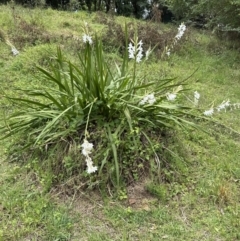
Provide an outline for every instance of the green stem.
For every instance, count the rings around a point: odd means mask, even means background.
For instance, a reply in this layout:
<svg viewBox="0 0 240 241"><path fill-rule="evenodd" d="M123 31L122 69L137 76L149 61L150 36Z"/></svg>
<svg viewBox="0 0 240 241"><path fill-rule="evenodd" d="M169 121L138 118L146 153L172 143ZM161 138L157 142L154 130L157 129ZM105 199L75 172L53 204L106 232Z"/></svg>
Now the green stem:
<svg viewBox="0 0 240 241"><path fill-rule="evenodd" d="M84 133L85 133L85 139L87 135L88 137L88 131L87 130L90 116L91 111L94 103L96 99L91 103L90 107L89 114L88 112L87 120Z"/></svg>

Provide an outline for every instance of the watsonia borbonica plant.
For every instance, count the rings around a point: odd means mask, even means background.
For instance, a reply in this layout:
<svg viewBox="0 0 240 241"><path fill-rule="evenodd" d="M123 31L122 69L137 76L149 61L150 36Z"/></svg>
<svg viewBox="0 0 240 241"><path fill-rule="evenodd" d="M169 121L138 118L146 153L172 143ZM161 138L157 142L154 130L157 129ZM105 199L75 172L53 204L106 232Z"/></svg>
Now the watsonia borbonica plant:
<svg viewBox="0 0 240 241"><path fill-rule="evenodd" d="M78 55L78 62L71 62L64 57L62 50L58 48L56 58L50 62L50 69L37 68L48 81L48 86L42 86L38 89L21 90L26 97L12 97L5 95L8 99L19 107L4 119L6 124L0 129L5 138L19 134L24 137L25 143L31 150L41 148L48 151L60 142L69 143L74 142L81 146L87 169L82 169L78 172L94 173L100 182L106 182L110 180L115 186L119 187L122 180L126 180L132 168L142 168L153 159L159 162L158 151L151 134L151 130L157 130L160 134L163 129L168 128L194 126L196 125L187 118L194 116L190 113L191 108L180 105L176 102L177 94L183 91L181 83L174 83L172 79L153 81L149 80L146 82L140 75L138 71L138 65L147 60L148 54L144 59L143 52L143 42L136 37L129 43L126 27L126 50L121 64L109 62L105 57L101 41L96 35L94 39L90 35L85 24L83 39L83 50ZM79 154L82 153L79 147Z"/></svg>

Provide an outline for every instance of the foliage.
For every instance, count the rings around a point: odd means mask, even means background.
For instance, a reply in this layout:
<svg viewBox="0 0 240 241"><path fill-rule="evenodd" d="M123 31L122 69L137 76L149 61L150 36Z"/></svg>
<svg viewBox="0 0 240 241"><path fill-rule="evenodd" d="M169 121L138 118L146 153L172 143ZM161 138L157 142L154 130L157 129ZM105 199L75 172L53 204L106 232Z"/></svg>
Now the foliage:
<svg viewBox="0 0 240 241"><path fill-rule="evenodd" d="M121 64L111 64L104 57L101 41L95 36L94 43L89 35L85 34L83 38L85 43L84 48L78 55L78 64L65 59L60 47L54 62L50 62L51 70L37 67L49 83L46 88L21 90L23 97L14 97L6 96L13 104L18 106L18 110L6 117L6 125L2 127L1 132L5 138L19 134L23 136L25 147L31 149L52 150L58 146L66 145L61 149L66 150L61 159L68 153L74 142L78 147L84 138L92 141L96 147L98 153L93 160L99 168L99 180L106 182L110 178L114 185L120 186L120 181L127 181L131 175L136 180L139 170L147 170L153 157L157 163L159 158L156 149L161 149L152 136L153 132L161 134L164 129L168 128L172 129L176 126L183 128L196 125L187 119L195 116L191 113L191 108L182 106L175 102L176 95L182 91L181 83L174 83L172 79L153 81L146 81L137 70L138 65L143 58L142 41L138 41L137 35L128 46ZM87 164L92 163L91 159L85 151ZM126 43L128 37L126 28ZM130 63L129 58L134 58Z"/></svg>
<svg viewBox="0 0 240 241"><path fill-rule="evenodd" d="M188 21L191 20L201 25L205 25L216 28L218 26L222 30L231 31L235 31L239 32L240 24L239 26L240 20L240 1L238 0L230 1L232 0L216 0L212 1L202 0L195 1L177 0L178 1L166 0L168 1L163 1L169 8L173 13L176 19L181 19L183 18Z"/></svg>

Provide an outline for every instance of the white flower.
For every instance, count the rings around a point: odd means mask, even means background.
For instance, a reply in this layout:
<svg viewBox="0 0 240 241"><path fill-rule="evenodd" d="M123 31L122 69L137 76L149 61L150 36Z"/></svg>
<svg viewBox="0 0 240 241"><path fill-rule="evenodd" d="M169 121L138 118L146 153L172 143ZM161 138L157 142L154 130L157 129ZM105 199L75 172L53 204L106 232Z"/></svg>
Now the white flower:
<svg viewBox="0 0 240 241"><path fill-rule="evenodd" d="M88 156L86 157L87 169L87 173L91 174L92 173L96 172L98 168L95 166L93 166L93 164L92 159Z"/></svg>
<svg viewBox="0 0 240 241"><path fill-rule="evenodd" d="M172 101L176 99L176 94L174 93L168 93L167 95L167 99L168 101Z"/></svg>
<svg viewBox="0 0 240 241"><path fill-rule="evenodd" d="M206 116L212 116L213 112L214 114L214 110L212 107L211 109L204 111L203 115L204 114Z"/></svg>
<svg viewBox="0 0 240 241"><path fill-rule="evenodd" d="M87 173L89 173L89 174L94 172L97 171L97 167L92 165L94 164L93 163L91 157L89 157L89 153L90 155L93 148L93 144L88 142L85 138L84 141L82 145L80 146L83 148L82 153L86 158L85 160L87 165Z"/></svg>
<svg viewBox="0 0 240 241"><path fill-rule="evenodd" d="M170 56L171 53L169 48L166 53L167 56Z"/></svg>
<svg viewBox="0 0 240 241"><path fill-rule="evenodd" d="M151 48L150 48L146 51L145 56L147 61L151 53Z"/></svg>
<svg viewBox="0 0 240 241"><path fill-rule="evenodd" d="M148 99L147 100L147 96L146 96L138 103L141 105L145 105Z"/></svg>
<svg viewBox="0 0 240 241"><path fill-rule="evenodd" d="M143 44L142 40L140 40L138 44L139 47L137 48L141 48Z"/></svg>
<svg viewBox="0 0 240 241"><path fill-rule="evenodd" d="M138 53L136 57L136 62L139 63L142 59L143 56L142 51L138 51Z"/></svg>
<svg viewBox="0 0 240 241"><path fill-rule="evenodd" d="M138 103L141 105L150 104L151 105L155 103L156 101L155 96L154 98L154 93L147 95Z"/></svg>
<svg viewBox="0 0 240 241"><path fill-rule="evenodd" d="M90 174L96 172L98 168L95 166L93 166L92 163L89 167L88 165L87 172L88 173Z"/></svg>
<svg viewBox="0 0 240 241"><path fill-rule="evenodd" d="M143 43L142 41L143 40L139 41L140 42L136 44L138 45L134 46L130 41L128 48L129 58L131 59L135 59L136 56L136 62L139 63L142 59L143 55L143 51L142 47Z"/></svg>
<svg viewBox="0 0 240 241"><path fill-rule="evenodd" d="M130 59L134 59L135 55L134 57L135 53L135 48L130 41L128 48L129 56Z"/></svg>
<svg viewBox="0 0 240 241"><path fill-rule="evenodd" d="M176 40L180 40L184 34L184 33L186 29L186 25L185 27L184 23L180 23L182 24L178 27L178 32L176 36L175 37Z"/></svg>
<svg viewBox="0 0 240 241"><path fill-rule="evenodd" d="M155 96L154 98L154 93L153 93L149 95L148 96L148 103L151 105L155 103L156 101Z"/></svg>
<svg viewBox="0 0 240 241"><path fill-rule="evenodd" d="M88 42L90 45L93 43L92 38L91 36L84 34L83 37L83 42L86 43Z"/></svg>
<svg viewBox="0 0 240 241"><path fill-rule="evenodd" d="M198 100L199 100L200 96L200 95L196 90L194 93L194 98Z"/></svg>
<svg viewBox="0 0 240 241"><path fill-rule="evenodd" d="M13 46L11 50L14 56L15 56L19 54L19 51L14 47Z"/></svg>
<svg viewBox="0 0 240 241"><path fill-rule="evenodd" d="M240 104L238 103L234 103L233 105L234 109L240 108Z"/></svg>
<svg viewBox="0 0 240 241"><path fill-rule="evenodd" d="M195 105L197 105L200 98L200 94L196 91L194 93L194 101Z"/></svg>
<svg viewBox="0 0 240 241"><path fill-rule="evenodd" d="M93 148L93 144L88 142L85 138L84 141L85 142L81 145L83 149L82 150L82 154L85 156L89 156L87 155L91 154L91 152Z"/></svg>
<svg viewBox="0 0 240 241"><path fill-rule="evenodd" d="M187 27L183 24L185 23L181 23L178 29L179 32L185 32L186 28Z"/></svg>
<svg viewBox="0 0 240 241"><path fill-rule="evenodd" d="M221 111L223 109L227 110L226 109L226 107L230 106L230 102L228 99L227 101L223 101L220 105L216 107L217 111Z"/></svg>

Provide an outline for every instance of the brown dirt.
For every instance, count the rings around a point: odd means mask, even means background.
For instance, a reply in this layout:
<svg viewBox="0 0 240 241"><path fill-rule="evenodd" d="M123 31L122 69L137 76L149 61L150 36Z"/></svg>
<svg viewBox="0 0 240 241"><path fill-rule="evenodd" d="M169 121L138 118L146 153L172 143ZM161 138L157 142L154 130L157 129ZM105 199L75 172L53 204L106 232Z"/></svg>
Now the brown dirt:
<svg viewBox="0 0 240 241"><path fill-rule="evenodd" d="M143 180L143 181L136 183L132 185L127 188L128 200L128 204L131 208L139 210L151 211L151 204L153 204L158 200L155 198L148 192L147 191L145 187L147 182L147 180Z"/></svg>

